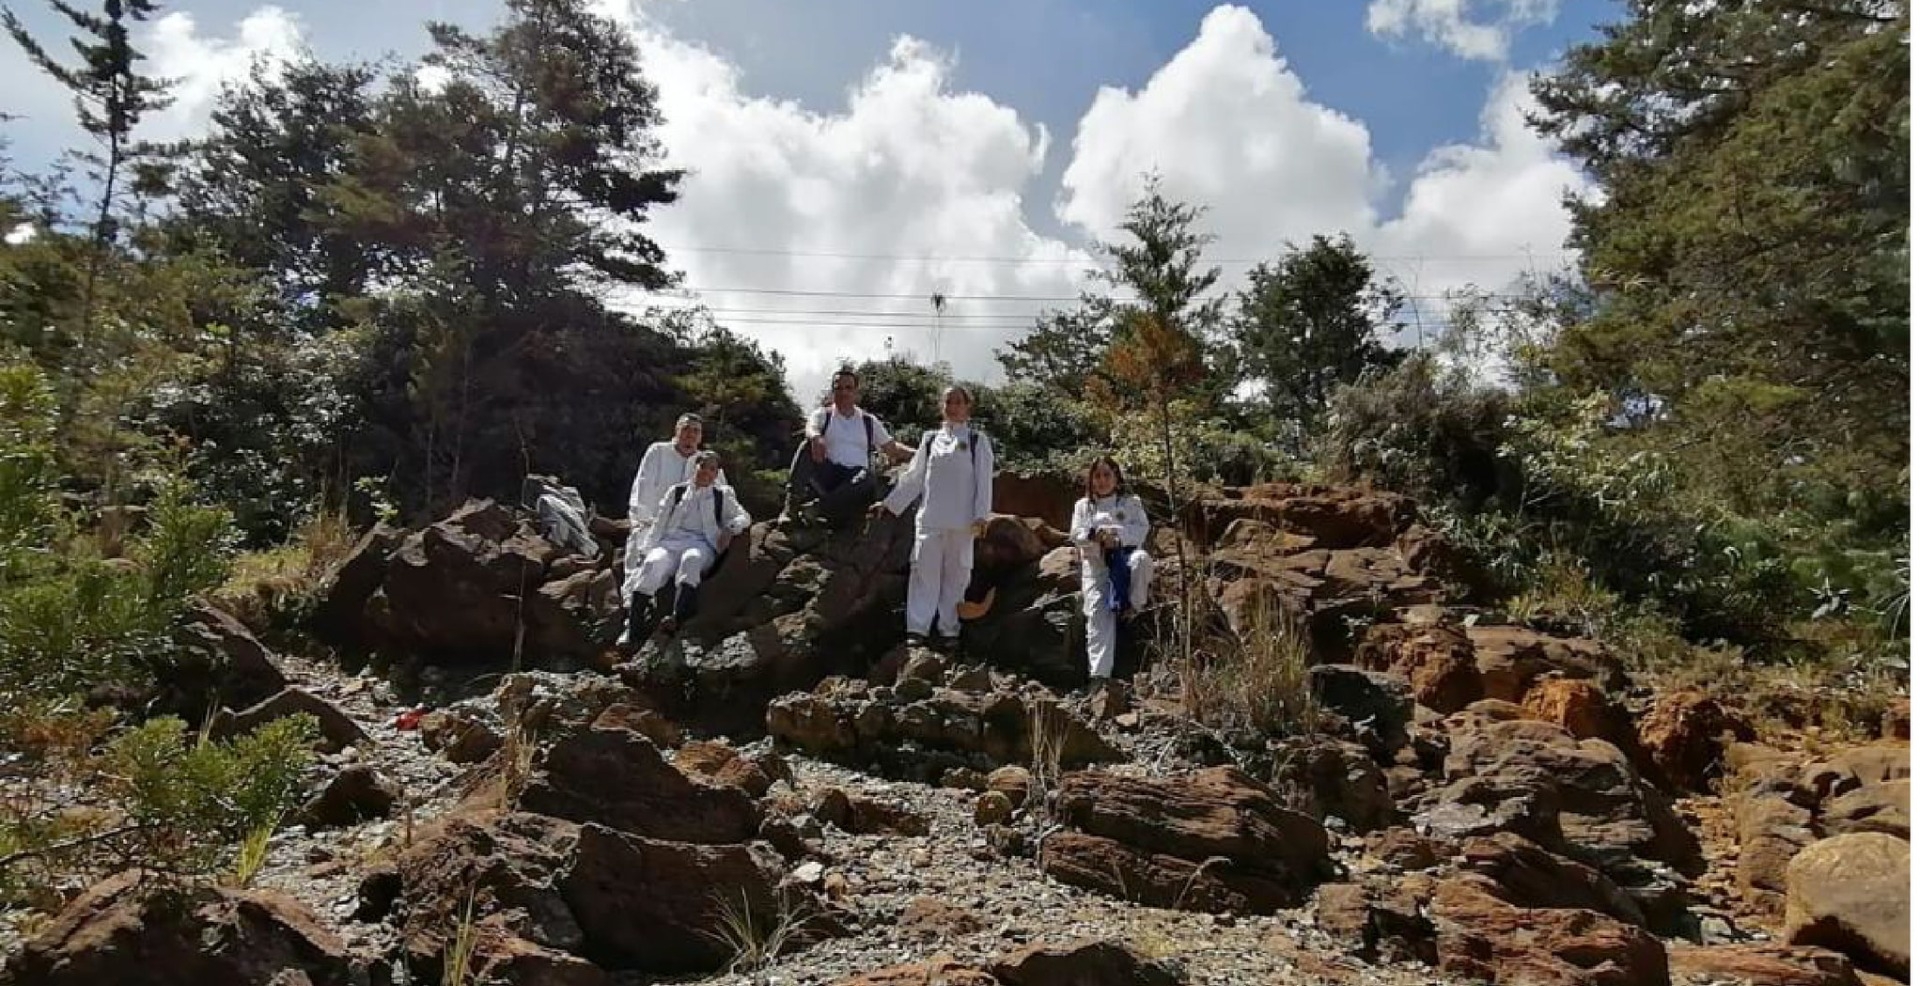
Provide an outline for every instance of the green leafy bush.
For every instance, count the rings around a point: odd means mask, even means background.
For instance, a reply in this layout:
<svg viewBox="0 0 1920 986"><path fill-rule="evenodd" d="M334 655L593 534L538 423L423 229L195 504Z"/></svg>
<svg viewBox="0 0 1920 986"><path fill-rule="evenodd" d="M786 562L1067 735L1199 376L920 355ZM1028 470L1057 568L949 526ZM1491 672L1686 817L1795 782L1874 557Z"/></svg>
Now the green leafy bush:
<svg viewBox="0 0 1920 986"><path fill-rule="evenodd" d="M218 864L226 849L262 827L271 827L296 805L318 730L311 716L297 715L271 722L248 734L223 743L189 735L185 722L171 717L151 720L118 736L108 746L101 764L138 844L144 844L154 862L167 861L169 870L194 874L205 873Z"/></svg>

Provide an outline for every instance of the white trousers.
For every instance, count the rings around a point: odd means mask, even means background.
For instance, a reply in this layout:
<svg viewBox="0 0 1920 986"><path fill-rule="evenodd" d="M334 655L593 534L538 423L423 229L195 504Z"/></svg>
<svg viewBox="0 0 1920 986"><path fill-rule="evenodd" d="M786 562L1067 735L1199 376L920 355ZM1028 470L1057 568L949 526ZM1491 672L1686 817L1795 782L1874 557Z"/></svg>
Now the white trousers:
<svg viewBox="0 0 1920 986"><path fill-rule="evenodd" d="M669 537L646 554L625 589L628 596L637 593L649 596L663 588L670 577L681 585L698 586L713 556L704 540L691 537Z"/></svg>
<svg viewBox="0 0 1920 986"><path fill-rule="evenodd" d="M1081 564L1083 608L1086 626L1089 674L1093 677L1112 677L1118 639L1117 616L1106 606L1109 574L1103 561L1083 559ZM1130 574L1129 603L1136 610L1144 608L1148 602L1153 566L1152 559L1143 549L1130 552L1128 563Z"/></svg>
<svg viewBox="0 0 1920 986"><path fill-rule="evenodd" d="M908 633L925 635L930 633L937 616L941 635L950 639L957 638L961 631L957 609L970 580L973 563L973 535L970 527L948 530L916 530L909 579L906 617Z"/></svg>
<svg viewBox="0 0 1920 986"><path fill-rule="evenodd" d="M634 520L626 544L623 565L623 574L621 591L623 598L628 597L638 590L640 569L647 553L642 548L651 525Z"/></svg>

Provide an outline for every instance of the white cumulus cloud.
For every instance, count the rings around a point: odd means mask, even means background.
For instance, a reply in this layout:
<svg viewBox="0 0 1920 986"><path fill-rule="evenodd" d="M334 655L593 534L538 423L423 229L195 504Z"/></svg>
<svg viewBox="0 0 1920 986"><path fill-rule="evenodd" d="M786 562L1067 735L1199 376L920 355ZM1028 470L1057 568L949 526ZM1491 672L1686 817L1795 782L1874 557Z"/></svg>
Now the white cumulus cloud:
<svg viewBox="0 0 1920 986"><path fill-rule="evenodd" d="M1402 38L1411 35L1445 48L1464 58L1499 62L1505 60L1514 32L1526 26L1551 22L1558 8L1557 0L1370 0L1365 18L1369 31L1381 37Z"/></svg>
<svg viewBox="0 0 1920 986"><path fill-rule="evenodd" d="M1048 306L1044 302L976 301L956 296L1066 297L1078 290L1092 240L1112 238L1146 171L1159 171L1167 195L1206 208L1203 225L1224 268L1223 289L1238 287L1251 263L1318 234L1350 233L1405 290L1430 298L1470 285L1499 291L1524 273L1559 266L1569 221L1561 197L1588 188L1581 174L1524 125L1525 77L1506 73L1491 90L1474 140L1433 149L1399 192L1376 158L1367 125L1317 102L1251 10L1222 5L1205 16L1195 37L1135 91L1103 87L1078 122L1059 189L1034 189L1049 147L1048 131L984 95L954 88L951 57L923 41L901 36L847 91L844 104L822 111L744 91L739 68L721 53L670 35L622 0L606 0L605 9L628 24L642 47L646 74L659 88L669 164L689 170L680 201L657 212L648 228L717 319L784 355L799 398L811 399L834 361L906 350L926 359L935 350L931 294L952 295L937 350L961 375L996 379L992 347L1025 333L1027 317ZM1041 193L1074 241L1043 235L1031 227L1022 204ZM854 310L894 313L876 317L829 314Z"/></svg>
<svg viewBox="0 0 1920 986"><path fill-rule="evenodd" d="M1492 291L1508 287L1522 274L1560 266L1570 222L1561 198L1590 188L1583 175L1524 124L1530 97L1523 74L1507 73L1491 89L1475 141L1433 149L1411 177L1399 201L1384 201L1384 169L1372 159L1366 126L1314 102L1254 15L1241 7L1219 7L1204 19L1198 37L1135 93L1103 89L1080 124L1057 211L1094 235L1110 232L1138 191L1141 170L1157 169L1169 196L1207 207L1204 226L1218 238L1209 253L1236 261L1273 257L1286 242L1303 243L1315 234L1349 233L1403 289L1430 299L1472 285ZM1248 264L1226 263L1223 271L1230 286L1244 275Z"/></svg>
<svg viewBox="0 0 1920 986"><path fill-rule="evenodd" d="M173 104L142 122L141 136L165 141L203 132L217 96L224 85L246 79L257 59L271 66L294 58L302 44L302 29L296 16L276 6L264 6L253 11L238 23L231 38L203 34L190 13L175 11L156 20L139 44L149 59L145 68L153 76L172 81Z"/></svg>
<svg viewBox="0 0 1920 986"><path fill-rule="evenodd" d="M648 77L659 87L667 164L688 169L679 202L656 213L648 228L718 320L783 354L799 397L810 400L836 361L903 352L944 359L964 376L987 377L994 373L993 347L1020 334L1045 303L980 299L1071 297L1090 259L1084 251L1028 227L1022 199L1045 163L1049 133L984 95L954 89L951 59L920 39L897 37L883 58L848 90L844 104L826 113L742 91L739 69L718 53L663 33L630 8L614 7L639 40ZM930 299L937 291L951 299L938 320Z"/></svg>

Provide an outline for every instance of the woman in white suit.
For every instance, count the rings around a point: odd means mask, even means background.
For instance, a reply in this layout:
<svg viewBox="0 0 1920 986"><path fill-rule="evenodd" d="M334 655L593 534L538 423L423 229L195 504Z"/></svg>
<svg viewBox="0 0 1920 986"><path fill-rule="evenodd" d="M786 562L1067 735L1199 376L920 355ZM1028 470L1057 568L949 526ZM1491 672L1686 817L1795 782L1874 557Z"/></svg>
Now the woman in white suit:
<svg viewBox="0 0 1920 986"><path fill-rule="evenodd" d="M1104 455L1090 464L1085 483L1085 496L1076 503L1069 531L1080 552L1084 616L1087 628L1089 678L1096 684L1112 676L1118 635L1117 621L1147 604L1153 561L1143 548L1151 526L1141 498L1126 491L1120 468L1113 458Z"/></svg>
<svg viewBox="0 0 1920 986"><path fill-rule="evenodd" d="M623 646L638 646L651 610L653 596L672 579L677 585L673 607L659 627L670 634L694 614L698 587L709 567L735 536L747 531L752 519L738 501L732 489L716 481L720 473L720 456L712 451L701 451L693 457L695 469L692 481L671 486L662 497L639 549L642 560L633 568L623 591L631 601L627 631L620 640Z"/></svg>
<svg viewBox="0 0 1920 986"><path fill-rule="evenodd" d="M883 510L900 515L917 500L922 501L917 517L906 608L909 641L923 642L932 635L936 621L943 645L956 643L961 630L957 609L972 575L974 539L983 531L991 511L994 452L988 436L969 425L973 399L966 387L949 386L942 395L943 426L924 433L908 468L889 495L870 509L876 515Z"/></svg>

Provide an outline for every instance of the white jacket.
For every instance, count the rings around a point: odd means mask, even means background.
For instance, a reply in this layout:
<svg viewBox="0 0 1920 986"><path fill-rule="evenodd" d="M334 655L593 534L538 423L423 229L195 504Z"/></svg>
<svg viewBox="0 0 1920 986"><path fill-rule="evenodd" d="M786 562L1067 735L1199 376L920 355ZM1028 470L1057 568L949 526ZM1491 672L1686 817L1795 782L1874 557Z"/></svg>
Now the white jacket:
<svg viewBox="0 0 1920 986"><path fill-rule="evenodd" d="M670 440L652 443L644 453L630 491L629 502L629 518L636 527L651 523L668 489L679 483L692 481L695 471L694 456L681 456ZM716 475L715 485L725 485L727 481L723 470Z"/></svg>
<svg viewBox="0 0 1920 986"><path fill-rule="evenodd" d="M990 516L995 458L989 437L965 425L947 424L925 433L908 468L884 502L887 509L897 516L925 494L915 525L924 532L962 529Z"/></svg>
<svg viewBox="0 0 1920 986"><path fill-rule="evenodd" d="M1083 497L1076 502L1068 534L1079 548L1083 563L1104 568L1104 556L1094 534L1102 530L1114 530L1119 534L1121 546L1138 547L1143 545L1150 531L1150 521L1143 503L1138 496L1130 494L1117 494L1095 499Z"/></svg>
<svg viewBox="0 0 1920 986"><path fill-rule="evenodd" d="M689 482L677 505L672 503L672 488L658 501L651 526L639 549L643 556L679 529L678 517L690 517L697 520L701 534L706 538L707 546L717 554L723 525L728 534L739 535L751 525L751 517L739 503L732 489L717 482L702 489ZM716 524L714 501L715 496L721 497L720 524Z"/></svg>

